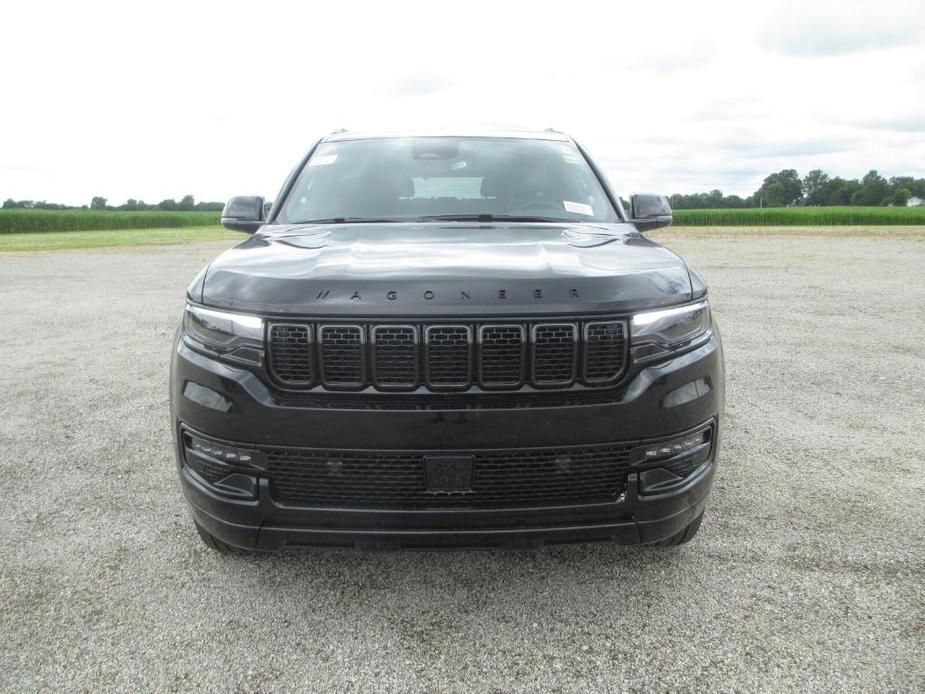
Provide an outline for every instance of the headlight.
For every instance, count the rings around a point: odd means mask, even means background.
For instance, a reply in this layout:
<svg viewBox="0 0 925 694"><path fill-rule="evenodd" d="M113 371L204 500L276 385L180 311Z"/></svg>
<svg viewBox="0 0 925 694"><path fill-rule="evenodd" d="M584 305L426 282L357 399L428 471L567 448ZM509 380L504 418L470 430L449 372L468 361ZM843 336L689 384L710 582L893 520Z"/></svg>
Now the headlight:
<svg viewBox="0 0 925 694"><path fill-rule="evenodd" d="M706 336L711 327L710 309L707 301L702 301L695 304L637 314L632 319L631 339L634 359L638 361L645 361L669 354L674 351L684 348Z"/></svg>
<svg viewBox="0 0 925 694"><path fill-rule="evenodd" d="M255 316L213 310L187 304L184 316L184 331L192 339L235 360L259 364L262 359L264 327L263 320Z"/></svg>

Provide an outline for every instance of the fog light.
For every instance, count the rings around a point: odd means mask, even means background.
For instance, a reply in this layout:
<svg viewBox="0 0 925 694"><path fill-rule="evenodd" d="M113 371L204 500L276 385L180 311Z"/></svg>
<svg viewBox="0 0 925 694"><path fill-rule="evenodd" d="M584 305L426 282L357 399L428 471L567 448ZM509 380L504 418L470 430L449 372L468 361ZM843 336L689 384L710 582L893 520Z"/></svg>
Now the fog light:
<svg viewBox="0 0 925 694"><path fill-rule="evenodd" d="M647 446L644 451L645 461L656 461L682 454L687 451L692 450L710 441L712 429L712 425L693 434L686 435L667 442L661 442Z"/></svg>
<svg viewBox="0 0 925 694"><path fill-rule="evenodd" d="M712 440L715 423L711 422L694 432L681 435L666 441L648 443L634 449L631 455L632 463L639 466L641 493L648 494L665 491L684 484L693 472L699 469L709 458L712 452Z"/></svg>
<svg viewBox="0 0 925 694"><path fill-rule="evenodd" d="M218 443L187 433L185 436L187 449L210 457L233 466L263 468L259 463L259 452Z"/></svg>

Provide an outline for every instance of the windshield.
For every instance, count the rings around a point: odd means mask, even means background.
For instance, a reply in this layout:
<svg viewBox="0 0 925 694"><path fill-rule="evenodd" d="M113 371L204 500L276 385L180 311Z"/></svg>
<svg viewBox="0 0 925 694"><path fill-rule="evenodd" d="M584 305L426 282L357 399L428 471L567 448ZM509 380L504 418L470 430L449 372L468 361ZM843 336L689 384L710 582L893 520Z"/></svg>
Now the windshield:
<svg viewBox="0 0 925 694"><path fill-rule="evenodd" d="M317 148L300 174L276 218L276 223L291 223L392 220L397 221L441 219L513 219L527 221L608 222L620 221L610 202L582 153L570 142L507 138L432 137L428 138L383 138L323 143Z"/></svg>

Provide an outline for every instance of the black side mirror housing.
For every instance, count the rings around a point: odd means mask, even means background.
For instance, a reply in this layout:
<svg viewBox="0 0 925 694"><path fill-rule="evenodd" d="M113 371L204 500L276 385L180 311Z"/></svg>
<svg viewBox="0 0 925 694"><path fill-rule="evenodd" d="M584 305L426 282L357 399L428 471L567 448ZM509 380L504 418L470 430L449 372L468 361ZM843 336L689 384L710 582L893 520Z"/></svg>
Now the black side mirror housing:
<svg viewBox="0 0 925 694"><path fill-rule="evenodd" d="M631 217L629 221L635 225L639 231L643 232L670 226L673 220L671 207L666 196L654 194L632 194L631 199Z"/></svg>
<svg viewBox="0 0 925 694"><path fill-rule="evenodd" d="M264 198L260 196L236 196L227 201L222 211L221 222L224 227L231 230L252 233L256 232L265 222Z"/></svg>

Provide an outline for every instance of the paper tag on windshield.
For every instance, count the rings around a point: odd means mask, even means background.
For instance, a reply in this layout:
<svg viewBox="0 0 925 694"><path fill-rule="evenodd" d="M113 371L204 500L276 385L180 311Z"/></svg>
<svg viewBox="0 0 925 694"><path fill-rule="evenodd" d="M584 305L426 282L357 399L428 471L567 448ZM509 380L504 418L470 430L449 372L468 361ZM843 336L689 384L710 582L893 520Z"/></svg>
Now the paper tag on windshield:
<svg viewBox="0 0 925 694"><path fill-rule="evenodd" d="M308 163L308 167L328 165L333 163L336 161L338 154L332 154L330 155L317 156L310 159Z"/></svg>
<svg viewBox="0 0 925 694"><path fill-rule="evenodd" d="M563 201L564 208L569 212L579 214L590 216L594 215L592 207L588 204L570 201Z"/></svg>

